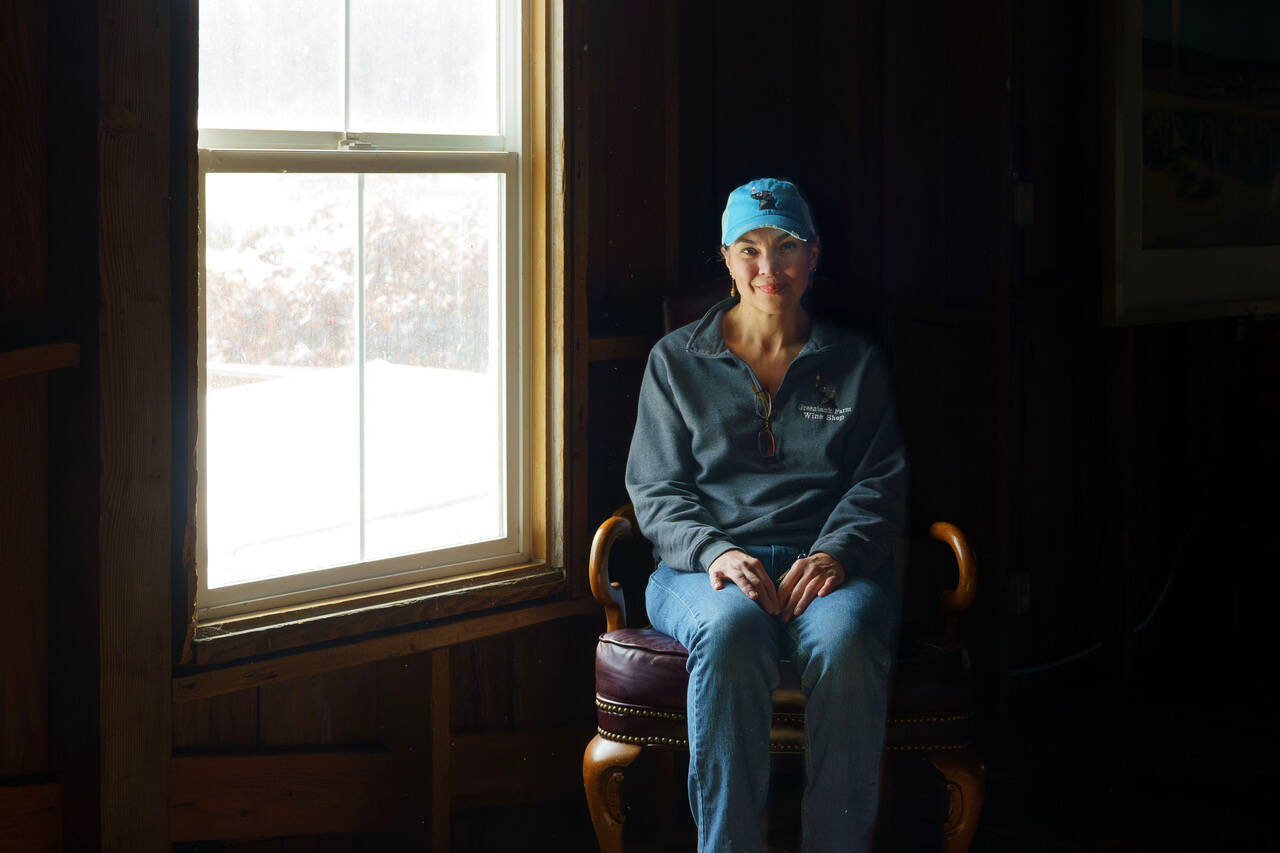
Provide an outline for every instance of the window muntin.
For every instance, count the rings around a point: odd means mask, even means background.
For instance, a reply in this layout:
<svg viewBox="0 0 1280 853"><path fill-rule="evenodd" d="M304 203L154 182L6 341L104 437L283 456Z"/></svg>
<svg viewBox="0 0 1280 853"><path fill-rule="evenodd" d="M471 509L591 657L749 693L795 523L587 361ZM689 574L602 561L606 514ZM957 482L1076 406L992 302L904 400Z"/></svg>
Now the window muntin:
<svg viewBox="0 0 1280 853"><path fill-rule="evenodd" d="M526 216L522 216L518 60L513 48L515 3L459 4L492 15L493 122L477 134L404 134L407 123L383 123L395 133L365 133L349 122L340 132L298 126L208 128L201 98L202 253L200 491L197 536L200 615L215 616L519 561L528 553L528 449L520 440L528 413L526 338L527 289L520 286ZM351 27L342 44L346 120L355 114L359 60L353 44L373 40L355 24L375 10L394 23L400 5L410 18L425 4L350 2L345 11ZM260 4L204 0L201 17L227 6L242 17L257 15ZM223 124L253 124L215 110Z"/></svg>

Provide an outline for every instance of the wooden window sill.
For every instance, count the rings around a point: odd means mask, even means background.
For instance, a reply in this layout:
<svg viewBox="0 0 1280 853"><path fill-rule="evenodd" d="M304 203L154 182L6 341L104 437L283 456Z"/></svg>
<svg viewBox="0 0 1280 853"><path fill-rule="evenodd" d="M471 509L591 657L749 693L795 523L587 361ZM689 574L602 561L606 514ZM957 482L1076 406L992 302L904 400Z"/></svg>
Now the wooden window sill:
<svg viewBox="0 0 1280 853"><path fill-rule="evenodd" d="M387 631L461 615L545 599L566 592L565 570L534 562L289 607L197 623L183 664L200 667L232 662Z"/></svg>
<svg viewBox="0 0 1280 853"><path fill-rule="evenodd" d="M269 658L230 663L176 675L172 683L172 700L179 703L200 700L293 679L403 656L443 650L449 646L506 633L539 624L574 616L600 613L600 605L591 597L530 603L466 616L461 616L393 632L363 636L338 644L324 644L274 655ZM444 655L446 672L448 656Z"/></svg>

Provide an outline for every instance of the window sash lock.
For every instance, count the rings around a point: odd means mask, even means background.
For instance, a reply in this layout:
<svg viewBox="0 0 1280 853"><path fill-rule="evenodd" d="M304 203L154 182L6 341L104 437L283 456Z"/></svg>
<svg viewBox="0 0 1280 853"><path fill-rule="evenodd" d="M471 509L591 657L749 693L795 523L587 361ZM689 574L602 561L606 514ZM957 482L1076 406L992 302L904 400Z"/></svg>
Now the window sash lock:
<svg viewBox="0 0 1280 853"><path fill-rule="evenodd" d="M370 142L361 140L359 134L345 134L339 141L338 146L340 150L371 150L375 146Z"/></svg>

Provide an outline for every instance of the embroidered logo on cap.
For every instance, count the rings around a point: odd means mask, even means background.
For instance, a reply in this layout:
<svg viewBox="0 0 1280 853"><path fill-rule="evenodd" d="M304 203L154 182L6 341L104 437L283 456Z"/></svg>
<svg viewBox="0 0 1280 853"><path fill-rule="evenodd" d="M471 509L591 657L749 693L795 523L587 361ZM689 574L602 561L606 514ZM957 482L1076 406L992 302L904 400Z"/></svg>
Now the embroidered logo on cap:
<svg viewBox="0 0 1280 853"><path fill-rule="evenodd" d="M772 192L767 190L759 190L751 192L751 198L759 200L759 210L776 209L776 200Z"/></svg>

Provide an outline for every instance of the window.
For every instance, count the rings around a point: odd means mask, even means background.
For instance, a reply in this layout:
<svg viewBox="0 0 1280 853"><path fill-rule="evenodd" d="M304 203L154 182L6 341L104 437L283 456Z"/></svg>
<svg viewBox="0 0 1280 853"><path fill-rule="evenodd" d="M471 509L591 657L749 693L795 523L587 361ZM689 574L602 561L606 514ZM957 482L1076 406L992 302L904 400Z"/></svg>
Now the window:
<svg viewBox="0 0 1280 853"><path fill-rule="evenodd" d="M538 424L531 423L537 317L531 232L530 104L529 45L518 0L201 0L199 29L200 311L197 543L198 616L213 618L530 561L535 517Z"/></svg>

